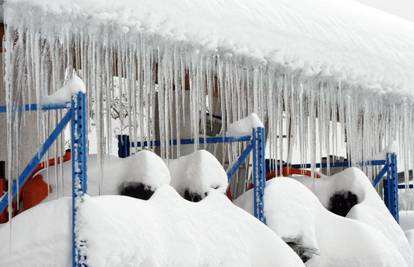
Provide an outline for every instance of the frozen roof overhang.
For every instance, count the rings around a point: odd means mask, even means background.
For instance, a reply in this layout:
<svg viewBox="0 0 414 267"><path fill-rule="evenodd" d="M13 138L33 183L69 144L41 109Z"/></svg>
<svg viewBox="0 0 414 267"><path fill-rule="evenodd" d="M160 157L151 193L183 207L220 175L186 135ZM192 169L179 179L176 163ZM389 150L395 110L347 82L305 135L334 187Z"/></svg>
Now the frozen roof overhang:
<svg viewBox="0 0 414 267"><path fill-rule="evenodd" d="M412 95L414 84L414 24L402 19L352 1L328 0L280 0L242 1L238 0L214 1L196 0L192 1L180 0L169 1L157 0L122 0L118 1L84 0L9 0L5 5L5 24L22 25L24 20L32 19L32 23L39 23L48 28L47 24L52 24L57 34L78 31L88 28L96 31L96 39L103 38L100 32L103 24L116 31L131 35L145 33L158 35L171 41L189 43L194 46L213 51L225 52L255 60L260 64L277 64L293 70L301 70L306 76L321 75L357 84L363 88L406 95Z"/></svg>

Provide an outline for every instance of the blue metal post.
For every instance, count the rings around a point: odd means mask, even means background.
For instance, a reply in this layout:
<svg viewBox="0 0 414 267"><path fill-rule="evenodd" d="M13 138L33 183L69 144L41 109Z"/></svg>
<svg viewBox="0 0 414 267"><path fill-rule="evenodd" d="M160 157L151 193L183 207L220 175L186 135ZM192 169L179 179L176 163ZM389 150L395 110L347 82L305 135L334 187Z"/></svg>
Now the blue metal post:
<svg viewBox="0 0 414 267"><path fill-rule="evenodd" d="M71 105L71 137L72 159L72 253L73 259L72 263L74 267L83 266L87 266L86 247L86 241L79 238L79 231L77 223L77 218L80 206L83 201L83 197L87 190L87 173L86 162L87 158L86 151L86 138L87 134L86 129L86 94L81 92L76 95L72 96Z"/></svg>
<svg viewBox="0 0 414 267"><path fill-rule="evenodd" d="M254 189L253 187L254 199L254 216L264 223L266 223L266 220L264 212L264 192L266 183L265 170L265 133L264 128L256 128L252 130L253 154L253 181Z"/></svg>
<svg viewBox="0 0 414 267"><path fill-rule="evenodd" d="M131 145L129 135L119 135L117 136L118 140L118 154L119 158L125 158L130 156L130 149Z"/></svg>
<svg viewBox="0 0 414 267"><path fill-rule="evenodd" d="M387 153L386 158L387 180L386 178L384 189L384 201L386 205L390 212L397 222L399 222L399 215L398 192L398 180L397 161L397 157L395 153Z"/></svg>

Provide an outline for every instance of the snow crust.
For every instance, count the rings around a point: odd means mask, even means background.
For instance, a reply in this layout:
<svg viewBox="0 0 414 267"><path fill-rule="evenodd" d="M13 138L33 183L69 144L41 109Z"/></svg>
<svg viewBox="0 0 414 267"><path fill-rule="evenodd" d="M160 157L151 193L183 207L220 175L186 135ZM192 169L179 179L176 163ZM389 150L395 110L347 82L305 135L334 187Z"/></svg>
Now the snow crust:
<svg viewBox="0 0 414 267"><path fill-rule="evenodd" d="M256 113L251 113L246 117L232 123L228 125L227 135L230 136L238 136L251 135L252 133L252 129L255 128L261 127L263 128L264 126L262 122Z"/></svg>
<svg viewBox="0 0 414 267"><path fill-rule="evenodd" d="M41 99L41 103L44 104L61 104L69 102L71 100L71 96L80 92L86 93L86 87L82 79L75 74L73 74L73 77L62 87L56 91L52 94L47 96L45 96Z"/></svg>
<svg viewBox="0 0 414 267"><path fill-rule="evenodd" d="M104 25L116 32L121 32L128 35L153 34L172 41L189 43L193 46L212 51L219 51L237 56L242 56L260 63L269 63L295 70L301 70L305 76L333 77L360 84L363 88L384 91L392 90L412 94L414 55L414 23L353 1L329 0L309 0L305 2L298 0L262 0L258 2L232 0L228 1L194 1L176 0L166 3L162 0L145 1L122 0L117 2L94 0L58 0L54 1L40 0L10 0L5 3L5 20L8 24L17 25L23 23L22 19L30 19L62 33L71 32L90 31L97 40L106 33L100 26ZM54 25L47 26L46 21Z"/></svg>
<svg viewBox="0 0 414 267"><path fill-rule="evenodd" d="M359 221L341 217L334 214L325 209L315 195L303 185L293 179L280 177L268 181L265 192L265 210L268 226L286 241L295 241L305 247L313 254L311 259L306 262L306 266L341 266L345 267L358 266L411 266L402 256L394 244L387 239L384 234L374 227ZM252 189L237 199L235 203L252 214Z"/></svg>
<svg viewBox="0 0 414 267"><path fill-rule="evenodd" d="M330 198L335 192L342 191L350 191L358 196L359 203L352 207L346 217L352 219L362 222L377 230L389 240L390 240L407 262L408 266L412 266L413 262L413 255L407 240L401 228L390 214L383 201L372 186L371 182L365 174L358 168L348 168L341 172L329 177L323 177L319 179L310 179L307 177L293 177L308 187L318 198L324 207L328 207Z"/></svg>
<svg viewBox="0 0 414 267"><path fill-rule="evenodd" d="M171 179L169 169L161 158L151 151L144 150L125 158L120 158L113 156L106 156L102 162L102 170L99 163L97 155L88 155L87 163L88 183L88 194L93 195L98 195L101 186L101 194L108 195L119 194L120 186L126 182L140 182L154 190L163 185L170 184ZM51 185L52 190L48 198L52 199L63 196L71 196L72 170L71 161L68 161L63 164L63 176L60 176L60 167L52 166L46 169L41 172L45 181Z"/></svg>
<svg viewBox="0 0 414 267"><path fill-rule="evenodd" d="M275 234L259 221L235 206L222 194L213 192L201 202L195 203L184 200L169 186L163 186L157 190L150 200L146 201L120 196L85 197L85 201L81 206L80 214L83 224L80 228L80 238L88 242L88 266L303 266L302 262L290 248ZM14 241L11 255L7 252L9 224L0 225L0 239L5 240L0 250L0 266L70 266L70 201L69 197L54 201L44 203L17 216L13 222L13 233ZM28 225L34 225L31 229Z"/></svg>
<svg viewBox="0 0 414 267"><path fill-rule="evenodd" d="M186 189L193 193L197 193L203 196L207 195L212 190L216 190L222 193L225 193L228 185L228 180L226 172L218 160L209 152L205 150L198 150L188 155L168 161L168 165L171 175L171 185L176 189L178 193L182 195Z"/></svg>

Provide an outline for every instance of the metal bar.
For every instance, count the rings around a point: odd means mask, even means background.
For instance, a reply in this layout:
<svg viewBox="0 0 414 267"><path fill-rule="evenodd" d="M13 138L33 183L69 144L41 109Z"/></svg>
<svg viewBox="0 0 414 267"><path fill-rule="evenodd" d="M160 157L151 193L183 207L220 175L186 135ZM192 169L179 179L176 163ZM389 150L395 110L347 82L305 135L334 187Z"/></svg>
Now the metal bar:
<svg viewBox="0 0 414 267"><path fill-rule="evenodd" d="M409 189L413 189L414 187L414 185L413 184L409 184L407 187L405 184L399 184L398 187L400 189L405 189L405 188Z"/></svg>
<svg viewBox="0 0 414 267"><path fill-rule="evenodd" d="M239 168L243 163L249 155L253 148L253 144L252 143L248 143L250 144L244 149L242 153L237 160L230 168L227 172L228 180L229 184L230 183L232 178Z"/></svg>
<svg viewBox="0 0 414 267"><path fill-rule="evenodd" d="M328 167L328 166L332 168L337 167L349 167L351 166L350 162L337 162L333 163L329 163L331 164L323 163L316 163L315 168L324 168ZM359 163L362 165L370 165L372 166L385 165L386 161L384 160L374 160L370 161L367 161L363 163ZM310 164L292 164L291 167L294 168L310 169L313 166Z"/></svg>
<svg viewBox="0 0 414 267"><path fill-rule="evenodd" d="M253 182L253 200L254 216L259 219L258 200L258 172L257 167L258 169L257 158L257 148L256 133L256 129L252 129L252 136L253 152L252 150L253 156Z"/></svg>
<svg viewBox="0 0 414 267"><path fill-rule="evenodd" d="M266 182L265 149L265 128L257 128L256 131L257 136L256 140L257 146L257 163L258 187L259 185L258 192L258 198L257 202L258 208L258 219L266 225L266 218L264 212L264 197Z"/></svg>
<svg viewBox="0 0 414 267"><path fill-rule="evenodd" d="M373 186L376 187L382 179L387 172L388 168L387 162L384 167L383 167L379 173L375 178L373 182Z"/></svg>
<svg viewBox="0 0 414 267"><path fill-rule="evenodd" d="M71 113L72 112L68 111L40 148L36 153L18 178L18 185L14 182L12 186L12 199L16 196L18 190L20 190L40 162L42 158L63 130L71 118ZM4 211L8 204L8 192L6 192L1 199L0 204L0 214Z"/></svg>
<svg viewBox="0 0 414 267"><path fill-rule="evenodd" d="M77 221L78 209L83 201L84 194L87 192L87 167L86 162L87 158L86 151L86 139L87 135L86 128L86 94L81 92L71 98L71 137L72 159L72 264L74 267L87 266L86 245L86 241L80 239Z"/></svg>
<svg viewBox="0 0 414 267"><path fill-rule="evenodd" d="M221 137L203 137L196 139L192 138L188 138L180 139L180 145L195 144L196 141L199 141L196 143L201 144L226 143L243 142L247 142L251 140L251 136L244 136L236 137L228 136L225 136ZM156 147L161 145L161 141L157 140L152 140L154 141L144 141L142 142L138 141L134 142L130 142L132 148L133 147L147 147L149 146ZM179 144L177 139L174 139L169 141L170 146L171 145L175 145Z"/></svg>
<svg viewBox="0 0 414 267"><path fill-rule="evenodd" d="M26 105L16 107L15 110L17 112L31 111L42 110L46 111L47 110L54 110L70 108L69 107L67 103L64 104L24 104ZM7 112L7 106L3 105L1 105L0 108L0 113L4 113Z"/></svg>

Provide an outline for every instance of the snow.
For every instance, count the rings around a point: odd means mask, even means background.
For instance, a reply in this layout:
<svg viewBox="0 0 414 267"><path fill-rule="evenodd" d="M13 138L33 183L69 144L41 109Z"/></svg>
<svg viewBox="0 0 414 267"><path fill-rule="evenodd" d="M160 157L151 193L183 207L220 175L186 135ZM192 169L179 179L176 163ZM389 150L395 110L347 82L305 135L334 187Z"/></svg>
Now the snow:
<svg viewBox="0 0 414 267"><path fill-rule="evenodd" d="M117 2L92 0L85 1L59 0L55 1L37 0L10 0L5 3L5 20L7 24L20 25L17 20L32 19L39 22L52 21L56 30L62 34L70 29L75 32L88 30L96 37L100 36L99 25L107 25L116 31L133 35L141 33L154 34L175 42L189 42L196 47L207 48L211 51L218 50L244 56L260 62L276 63L294 70L303 69L305 74L342 77L362 83L367 90L372 87L385 90L393 89L411 94L413 61L414 33L414 24L354 1L340 1L316 0L302 1L281 0L277 1L263 0L259 2L241 1L191 1L179 0L171 1L167 4L163 0L147 1L122 0Z"/></svg>
<svg viewBox="0 0 414 267"><path fill-rule="evenodd" d="M255 128L261 127L263 128L264 126L260 119L256 113L251 113L246 117L232 123L228 125L227 134L229 136L240 136L251 135L252 133L252 129Z"/></svg>
<svg viewBox="0 0 414 267"><path fill-rule="evenodd" d="M400 225L403 230L406 231L413 229L414 229L414 210L400 210L399 214L400 216Z"/></svg>
<svg viewBox="0 0 414 267"><path fill-rule="evenodd" d="M71 100L71 96L80 92L86 93L86 87L84 83L81 78L80 78L75 74L73 74L73 76L64 86L57 90L52 94L47 96L45 96L41 99L41 103L44 104L63 104L68 102Z"/></svg>
<svg viewBox="0 0 414 267"><path fill-rule="evenodd" d="M83 223L80 228L80 238L88 243L88 266L299 266L303 266L302 262L284 242L259 221L235 206L222 194L213 192L202 201L198 203L189 202L183 199L169 186L163 186L158 189L149 201L120 196L86 197L81 207L80 214ZM0 250L0 266L71 266L70 232L70 198L62 198L57 200L44 203L17 216L13 222L13 235L14 241L11 254L6 249L9 245L7 239L9 228L7 224L0 226L0 240L5 240ZM26 227L33 224L32 228Z"/></svg>
<svg viewBox="0 0 414 267"><path fill-rule="evenodd" d="M330 198L335 192L346 191L350 191L357 195L358 199L358 203L350 209L346 217L352 219L362 222L381 232L387 239L391 241L405 259L410 267L413 263L413 256L407 240L401 228L390 214L383 201L373 187L365 174L357 168L349 168L332 176L312 180L307 177L293 177L308 187L318 198L324 207L328 207Z"/></svg>
<svg viewBox="0 0 414 267"><path fill-rule="evenodd" d="M278 177L267 182L264 199L267 222L270 228L285 240L294 241L303 246L312 257L306 262L306 266L327 266L331 267L340 266L348 267L361 266L411 266L411 263L407 263L393 243L388 240L384 234L374 227L356 220L340 217L330 212L323 207L317 197L305 186L293 179L289 178ZM252 189L236 200L237 205L252 213Z"/></svg>
<svg viewBox="0 0 414 267"><path fill-rule="evenodd" d="M106 156L103 160L102 165L103 169L101 170L97 155L88 155L87 161L88 185L88 195L99 195L100 182L102 187L102 195L120 194L120 188L124 183L133 182L138 182L143 184L154 190L163 185L170 184L171 179L169 170L163 160L154 153L146 150L144 150L125 158L120 158L113 156ZM48 170L41 170L44 179L52 188L48 199L54 199L57 197L68 196L72 195L71 187L72 177L72 162L68 161L63 164L63 177L55 174L55 166L48 167Z"/></svg>
<svg viewBox="0 0 414 267"><path fill-rule="evenodd" d="M205 150L198 150L188 155L178 158L179 159L168 160L168 165L171 175L171 186L176 189L179 194L183 195L186 189L190 192L199 194L203 197L208 194L212 189L222 193L226 192L228 184L228 180L226 172L218 160L209 152Z"/></svg>
<svg viewBox="0 0 414 267"><path fill-rule="evenodd" d="M402 190L400 189L398 192L399 201L399 205L400 211L407 211L414 210L414 192L412 189Z"/></svg>

